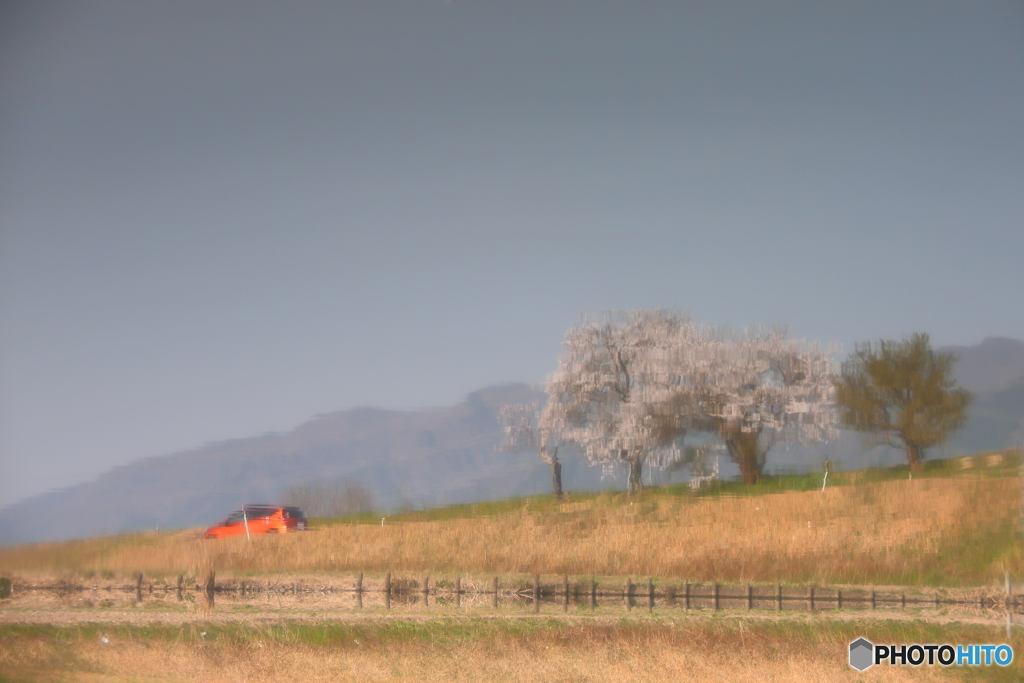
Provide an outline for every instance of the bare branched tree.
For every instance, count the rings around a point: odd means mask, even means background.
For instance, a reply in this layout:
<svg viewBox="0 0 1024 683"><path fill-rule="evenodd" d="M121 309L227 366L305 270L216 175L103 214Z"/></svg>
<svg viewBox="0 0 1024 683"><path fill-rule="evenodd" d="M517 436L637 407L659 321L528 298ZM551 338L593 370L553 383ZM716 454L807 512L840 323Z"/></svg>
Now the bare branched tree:
<svg viewBox="0 0 1024 683"><path fill-rule="evenodd" d="M282 497L285 504L300 507L310 517L334 517L372 511L374 504L374 494L360 483L346 478L340 478L330 482L316 482L293 486L286 490Z"/></svg>

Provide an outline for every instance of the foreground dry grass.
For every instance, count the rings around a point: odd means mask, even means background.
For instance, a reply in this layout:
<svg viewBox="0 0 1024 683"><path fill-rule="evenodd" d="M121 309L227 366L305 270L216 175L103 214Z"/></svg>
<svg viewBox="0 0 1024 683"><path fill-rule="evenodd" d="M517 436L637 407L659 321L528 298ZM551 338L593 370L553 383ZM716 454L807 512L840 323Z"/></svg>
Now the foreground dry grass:
<svg viewBox="0 0 1024 683"><path fill-rule="evenodd" d="M754 582L811 581L822 583L918 583L983 584L999 580L1005 570L1018 574L1024 565L1021 542L1009 540L1021 512L1020 477L982 479L922 479L733 498L647 494L630 503L611 495L549 506L543 513L532 511L529 501L520 509L493 516L446 520L328 526L305 534L220 541L199 541L195 532L171 534L150 533L75 542L0 549L0 572L145 573L151 576L200 573L209 568L236 573L338 571L520 574L629 575Z"/></svg>
<svg viewBox="0 0 1024 683"><path fill-rule="evenodd" d="M0 549L0 574L92 577L99 583L120 584L131 572L142 571L155 580L216 569L220 578L266 574L267 581L293 576L339 580L358 571L442 575L456 573L510 577L532 573L765 582L995 584L1007 569L1018 577L1024 568L1021 540L1012 533L1020 514L1020 477L896 481L734 498L648 493L633 501L610 495L554 503L550 500L524 501L520 508L440 521L409 515L380 524L339 524L305 534L204 542L194 533L139 534L66 543ZM861 635L880 643L1004 643L1003 630L960 622L882 621L819 614L747 617L705 614L575 614L561 617L394 614L368 607L372 615L343 610L334 618L320 605L286 608L275 598L278 612L260 620L246 609L260 605L221 602L213 613L165 597L103 608L74 606L96 595L45 593L73 618L18 602L44 598L21 595L2 602L6 619L0 625L0 682L67 681L84 683L342 681L873 681L1024 680L1024 638L1013 636L1018 662L1006 669L874 668L860 674L846 666L847 643ZM92 615L105 609L130 615L96 624Z"/></svg>
<svg viewBox="0 0 1024 683"><path fill-rule="evenodd" d="M876 667L859 674L846 664L847 644L860 634L879 642L1003 642L996 633L968 626L941 633L919 625L756 624L737 620L702 620L673 623L564 623L553 620L427 623L393 622L389 624L316 627L279 626L229 630L198 626L181 629L82 628L71 630L0 629L0 680L108 683L134 681L203 682L370 681L718 681L902 681L963 680L973 672L937 667ZM1017 663L1010 668L983 672L985 680L1018 680L1021 670ZM1013 644L1019 653L1022 643L1018 637Z"/></svg>

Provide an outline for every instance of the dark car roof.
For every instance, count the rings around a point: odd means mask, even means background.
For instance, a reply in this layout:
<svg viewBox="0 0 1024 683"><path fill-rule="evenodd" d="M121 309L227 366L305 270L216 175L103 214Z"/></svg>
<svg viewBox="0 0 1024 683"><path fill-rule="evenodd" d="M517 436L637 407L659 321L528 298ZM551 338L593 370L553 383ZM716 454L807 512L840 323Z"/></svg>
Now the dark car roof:
<svg viewBox="0 0 1024 683"><path fill-rule="evenodd" d="M273 514L280 510L282 510L291 515L298 517L306 517L300 508L293 506L286 506L259 504L251 504L249 505L244 505L241 511L249 515L256 515L260 516Z"/></svg>
<svg viewBox="0 0 1024 683"><path fill-rule="evenodd" d="M273 512L283 508L280 506L269 505L261 504L254 505L243 505L243 511L248 512Z"/></svg>

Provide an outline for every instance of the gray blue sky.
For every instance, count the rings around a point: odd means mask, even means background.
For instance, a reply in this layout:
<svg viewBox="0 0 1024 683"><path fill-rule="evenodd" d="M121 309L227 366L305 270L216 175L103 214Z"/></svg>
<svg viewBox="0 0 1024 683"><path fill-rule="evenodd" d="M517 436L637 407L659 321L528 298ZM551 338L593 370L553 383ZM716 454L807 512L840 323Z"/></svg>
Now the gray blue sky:
<svg viewBox="0 0 1024 683"><path fill-rule="evenodd" d="M232 438L290 429L315 414L364 405L406 408L449 404L490 383L543 380L556 366L563 334L585 311L668 306L714 324L789 323L795 335L843 344L926 331L936 344L973 344L992 334L1024 339L1024 5L1019 2L491 2L424 0L412 2L24 2L0 7L0 465L0 504L85 480L116 464Z"/></svg>

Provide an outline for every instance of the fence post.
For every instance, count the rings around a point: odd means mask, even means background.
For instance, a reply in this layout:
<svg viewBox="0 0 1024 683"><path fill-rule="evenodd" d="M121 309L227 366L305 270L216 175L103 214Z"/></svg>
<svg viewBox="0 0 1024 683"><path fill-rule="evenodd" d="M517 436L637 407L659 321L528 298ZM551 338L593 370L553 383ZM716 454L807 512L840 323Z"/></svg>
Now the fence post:
<svg viewBox="0 0 1024 683"><path fill-rule="evenodd" d="M781 583L777 583L776 588L776 611L781 613L783 599Z"/></svg>
<svg viewBox="0 0 1024 683"><path fill-rule="evenodd" d="M840 610L842 609L842 593L841 589L837 589L837 609Z"/></svg>
<svg viewBox="0 0 1024 683"><path fill-rule="evenodd" d="M627 578L624 589L624 596L625 606L627 611L631 611L631 599L632 587L631 578Z"/></svg>
<svg viewBox="0 0 1024 683"><path fill-rule="evenodd" d="M808 599L809 603L809 609L814 612L815 606L815 601L814 603L815 595L815 590L813 585L809 587Z"/></svg>
<svg viewBox="0 0 1024 683"><path fill-rule="evenodd" d="M356 595L357 593L357 607L361 609L363 606L363 573L361 570L357 579Z"/></svg>
<svg viewBox="0 0 1024 683"><path fill-rule="evenodd" d="M141 602L143 598L142 597L142 591L143 575L140 571L135 574L135 590L136 602Z"/></svg>
<svg viewBox="0 0 1024 683"><path fill-rule="evenodd" d="M569 585L568 576L566 573L563 580L564 595L563 612L567 612L568 610L570 597L569 596Z"/></svg>
<svg viewBox="0 0 1024 683"><path fill-rule="evenodd" d="M655 599L655 591L653 581L653 577L649 577L648 584L648 613L652 613L654 605Z"/></svg>
<svg viewBox="0 0 1024 683"><path fill-rule="evenodd" d="M748 583L747 586L747 612L751 611L753 606L753 592L752 585Z"/></svg>
<svg viewBox="0 0 1024 683"><path fill-rule="evenodd" d="M456 608L461 607L461 577L457 575L455 583L455 594Z"/></svg>
<svg viewBox="0 0 1024 683"><path fill-rule="evenodd" d="M872 610L876 610L876 593L875 589L871 589L870 600L870 605Z"/></svg>
<svg viewBox="0 0 1024 683"><path fill-rule="evenodd" d="M596 607L597 600L596 599L597 587L596 582L596 578L592 575L591 579L590 588L590 609L593 611Z"/></svg>
<svg viewBox="0 0 1024 683"><path fill-rule="evenodd" d="M718 582L715 582L713 588L713 607L714 611L718 612L720 605L720 595L719 586Z"/></svg>
<svg viewBox="0 0 1024 683"><path fill-rule="evenodd" d="M424 577L423 582L424 606L428 606L429 586L429 575Z"/></svg>
<svg viewBox="0 0 1024 683"><path fill-rule="evenodd" d="M385 586L384 590L385 594L385 608L390 611L391 603L391 574L389 570L385 576Z"/></svg>
<svg viewBox="0 0 1024 683"><path fill-rule="evenodd" d="M498 598L499 594L498 581L498 577L494 576L493 579L493 608L498 609Z"/></svg>
<svg viewBox="0 0 1024 683"><path fill-rule="evenodd" d="M539 614L540 608L540 575L535 573L534 580L533 592L534 604L534 612Z"/></svg>
<svg viewBox="0 0 1024 683"><path fill-rule="evenodd" d="M206 606L212 609L214 606L215 582L215 571L211 569L206 576L205 585L205 596Z"/></svg>
<svg viewBox="0 0 1024 683"><path fill-rule="evenodd" d="M687 580L684 587L685 595L684 601L685 603L685 607L684 609L688 611L690 608L690 584L688 580Z"/></svg>
<svg viewBox="0 0 1024 683"><path fill-rule="evenodd" d="M183 575L179 574L177 578L176 591L176 596L178 601L183 601Z"/></svg>

